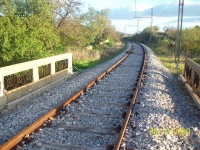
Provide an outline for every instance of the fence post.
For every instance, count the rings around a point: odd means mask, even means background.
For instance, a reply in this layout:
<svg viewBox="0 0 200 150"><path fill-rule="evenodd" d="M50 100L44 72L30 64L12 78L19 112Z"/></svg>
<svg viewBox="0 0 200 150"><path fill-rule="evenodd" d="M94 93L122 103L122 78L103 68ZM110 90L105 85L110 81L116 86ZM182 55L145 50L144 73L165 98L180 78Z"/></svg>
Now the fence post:
<svg viewBox="0 0 200 150"><path fill-rule="evenodd" d="M50 69L51 74L50 72L51 75L55 74L55 62L51 62L51 68L50 66L51 71Z"/></svg>
<svg viewBox="0 0 200 150"><path fill-rule="evenodd" d="M35 82L39 80L39 77L38 66L34 66L36 67L33 67L33 82Z"/></svg>
<svg viewBox="0 0 200 150"><path fill-rule="evenodd" d="M190 84L192 88L194 85L194 81L195 71L192 67L191 78Z"/></svg>
<svg viewBox="0 0 200 150"><path fill-rule="evenodd" d="M4 94L4 78L1 74L0 76L0 96L3 96Z"/></svg>
<svg viewBox="0 0 200 150"><path fill-rule="evenodd" d="M184 66L183 77L186 78L186 59L188 58L185 58Z"/></svg>
<svg viewBox="0 0 200 150"><path fill-rule="evenodd" d="M73 73L72 66L72 53L69 53L70 56L68 58L68 73L71 74Z"/></svg>

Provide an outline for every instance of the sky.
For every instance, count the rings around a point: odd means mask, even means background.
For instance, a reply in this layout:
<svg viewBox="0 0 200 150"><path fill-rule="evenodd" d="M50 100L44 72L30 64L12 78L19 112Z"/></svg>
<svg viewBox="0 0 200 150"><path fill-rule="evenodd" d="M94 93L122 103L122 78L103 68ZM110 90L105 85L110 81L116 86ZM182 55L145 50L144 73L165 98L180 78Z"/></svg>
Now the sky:
<svg viewBox="0 0 200 150"><path fill-rule="evenodd" d="M155 25L159 26L161 31L163 31L165 27L172 27L176 28L177 26L178 15L176 16L171 16L165 17L164 14L169 13L170 9L170 6L171 8L173 4L177 6L177 15L178 13L178 6L179 0L98 0L100 1L92 0L80 0L85 4L86 8L87 6L91 6L98 10L109 8L112 13L112 10L119 10L128 9L133 12L132 13L133 17L135 16L135 9L136 7L136 11L142 11L149 10L149 17L151 16L151 8L153 8L153 13L154 15L153 20L153 24L151 25L155 26ZM130 33L132 34L138 31L137 29L137 25L138 23L137 19L131 18L133 19L113 19L111 18L112 25L120 32ZM150 26L150 22L151 20L150 18L143 18L139 20L139 32L140 32L145 28ZM183 22L183 28L189 27L193 27L196 25L200 25L200 19L196 21L193 21L195 20L188 22ZM195 5L199 5L200 7L200 0L184 0L184 7L189 6ZM162 7L158 7L158 5L167 5L167 7L166 8ZM186 15L183 19L183 21L189 19Z"/></svg>
<svg viewBox="0 0 200 150"><path fill-rule="evenodd" d="M99 10L107 8L112 9L119 8L132 7L135 11L135 0L101 0L97 2L98 1L92 0L82 0L82 1L91 6ZM157 4L162 0L136 0L137 8L137 10L142 10L146 9L151 8Z"/></svg>

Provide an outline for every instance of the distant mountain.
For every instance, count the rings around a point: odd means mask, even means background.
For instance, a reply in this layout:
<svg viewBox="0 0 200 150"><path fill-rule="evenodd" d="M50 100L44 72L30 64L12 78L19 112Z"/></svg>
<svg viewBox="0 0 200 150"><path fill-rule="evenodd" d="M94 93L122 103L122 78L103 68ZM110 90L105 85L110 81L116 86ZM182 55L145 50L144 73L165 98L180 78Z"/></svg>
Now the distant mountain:
<svg viewBox="0 0 200 150"><path fill-rule="evenodd" d="M153 8L153 16L156 17L154 16L161 17L159 16L166 17L170 17L177 16L178 14L178 5L174 4L175 5L168 4L164 4L166 5L158 5ZM135 17L135 12L133 9L132 11L130 7L126 7L128 8L124 8L114 9L110 10L109 18L112 19L133 19L134 15ZM197 5L184 5L184 10L183 15L186 16L200 16L200 4L195 4ZM137 16L151 16L151 10L149 9L146 10L137 12Z"/></svg>

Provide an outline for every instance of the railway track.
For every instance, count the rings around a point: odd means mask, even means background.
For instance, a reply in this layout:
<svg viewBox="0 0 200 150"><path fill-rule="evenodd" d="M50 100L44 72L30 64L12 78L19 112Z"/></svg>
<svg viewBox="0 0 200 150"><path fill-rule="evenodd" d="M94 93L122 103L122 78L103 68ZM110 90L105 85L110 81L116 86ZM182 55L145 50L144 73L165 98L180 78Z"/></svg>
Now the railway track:
<svg viewBox="0 0 200 150"><path fill-rule="evenodd" d="M120 149L120 145L122 141L132 110L136 98L144 75L143 75L146 64L146 53L142 46L138 44L134 44L136 48L134 54L129 53L118 62L95 79L64 102L52 110L6 143L0 147L0 149L73 149L96 150L109 149Z"/></svg>

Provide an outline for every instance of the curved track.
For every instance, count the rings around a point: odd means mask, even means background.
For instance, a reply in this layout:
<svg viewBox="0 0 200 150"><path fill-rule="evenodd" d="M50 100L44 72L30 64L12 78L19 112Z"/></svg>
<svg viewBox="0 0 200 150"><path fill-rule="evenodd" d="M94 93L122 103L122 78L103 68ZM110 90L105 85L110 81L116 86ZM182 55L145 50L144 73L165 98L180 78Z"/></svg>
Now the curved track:
<svg viewBox="0 0 200 150"><path fill-rule="evenodd" d="M136 49L133 54L129 53L114 65L88 84L74 95L58 106L49 112L30 126L0 147L0 149L14 149L18 148L35 149L83 149L87 150L91 149L95 150L104 149L119 149L133 108L142 81L144 77L144 71L146 64L146 53L143 47L139 44L135 44Z"/></svg>

